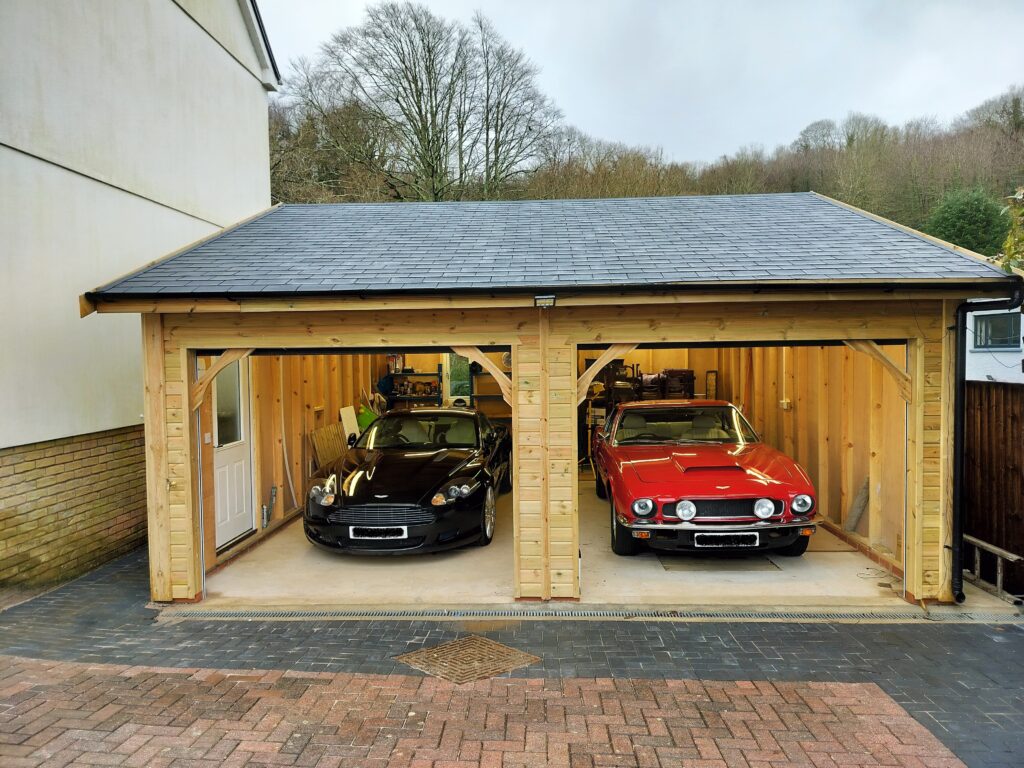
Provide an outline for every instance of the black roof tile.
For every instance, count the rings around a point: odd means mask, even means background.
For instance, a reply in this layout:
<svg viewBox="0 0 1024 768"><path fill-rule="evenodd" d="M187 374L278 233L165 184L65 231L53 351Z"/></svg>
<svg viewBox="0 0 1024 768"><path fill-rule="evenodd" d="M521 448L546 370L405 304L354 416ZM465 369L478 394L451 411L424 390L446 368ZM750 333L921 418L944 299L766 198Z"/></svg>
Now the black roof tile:
<svg viewBox="0 0 1024 768"><path fill-rule="evenodd" d="M772 280L809 284L869 278L896 282L926 278L951 280L1009 279L996 267L852 210L812 193L789 194L499 202L284 205L192 248L94 291L95 298L159 295L235 296L265 294L489 290L511 289L566 290L575 287L642 288L708 282L720 284Z"/></svg>

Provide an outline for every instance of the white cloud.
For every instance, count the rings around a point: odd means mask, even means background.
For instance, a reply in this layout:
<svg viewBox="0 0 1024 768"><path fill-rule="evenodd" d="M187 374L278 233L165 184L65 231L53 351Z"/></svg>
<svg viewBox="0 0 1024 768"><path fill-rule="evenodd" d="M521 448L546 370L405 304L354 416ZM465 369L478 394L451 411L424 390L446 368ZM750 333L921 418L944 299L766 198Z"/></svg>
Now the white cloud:
<svg viewBox="0 0 1024 768"><path fill-rule="evenodd" d="M927 115L945 122L1022 79L1020 51L1010 31L1024 29L1024 4L1016 0L903 0L707 0L698 3L687 0L426 0L425 4L442 16L467 20L479 8L513 44L524 49L542 69L541 84L566 114L566 120L598 138L661 147L670 160L708 160L754 143L770 148L791 141L808 122L824 117L840 119L851 111L873 113L894 124ZM360 22L366 3L361 0L258 0L271 42L284 72L292 58L314 55L320 43L339 28Z"/></svg>

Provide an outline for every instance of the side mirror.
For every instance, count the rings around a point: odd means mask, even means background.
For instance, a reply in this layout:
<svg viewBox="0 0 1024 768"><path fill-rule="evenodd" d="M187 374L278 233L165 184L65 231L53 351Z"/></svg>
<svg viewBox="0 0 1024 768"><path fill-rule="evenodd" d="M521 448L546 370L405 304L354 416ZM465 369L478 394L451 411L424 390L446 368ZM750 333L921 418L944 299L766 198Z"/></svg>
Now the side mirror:
<svg viewBox="0 0 1024 768"><path fill-rule="evenodd" d="M355 433L350 433L348 436L347 443L349 448L353 447L357 441L358 437Z"/></svg>
<svg viewBox="0 0 1024 768"><path fill-rule="evenodd" d="M495 440L500 440L507 436L508 432L508 428L504 425L495 425L492 429L491 433L494 437Z"/></svg>

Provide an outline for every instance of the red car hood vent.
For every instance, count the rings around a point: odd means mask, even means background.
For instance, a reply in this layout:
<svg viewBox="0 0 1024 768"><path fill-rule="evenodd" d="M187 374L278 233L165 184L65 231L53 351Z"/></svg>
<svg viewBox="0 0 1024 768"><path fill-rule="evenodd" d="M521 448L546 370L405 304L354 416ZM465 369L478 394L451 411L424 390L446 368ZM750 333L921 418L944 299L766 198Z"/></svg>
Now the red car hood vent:
<svg viewBox="0 0 1024 768"><path fill-rule="evenodd" d="M712 472L717 473L733 471L745 472L746 470L742 467L738 465L723 465L721 466L686 466L680 467L681 471L688 473L707 472Z"/></svg>

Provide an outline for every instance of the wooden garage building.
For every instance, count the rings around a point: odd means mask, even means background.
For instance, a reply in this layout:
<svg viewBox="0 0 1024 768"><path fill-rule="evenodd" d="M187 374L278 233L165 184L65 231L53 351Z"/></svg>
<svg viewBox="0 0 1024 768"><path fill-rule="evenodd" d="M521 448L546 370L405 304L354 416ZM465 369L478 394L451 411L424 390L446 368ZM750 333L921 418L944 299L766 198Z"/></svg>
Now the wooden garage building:
<svg viewBox="0 0 1024 768"><path fill-rule="evenodd" d="M279 206L83 296L83 311L141 313L145 358L147 480L152 598L159 601L201 599L210 553L204 551L201 413L212 375L234 360L260 359L261 376L280 385L274 398L299 397L296 381L330 391L332 365L370 387L385 349L452 349L485 366L510 406L513 436L515 566L509 598L572 599L580 597L579 563L577 406L599 366L614 358L668 345L713 350L721 393L740 403L772 443L798 457L816 480L821 510L847 508L861 481L854 474L853 444L861 446L865 477L874 482L895 465L906 522L893 563L904 573L907 599L951 601L952 483L957 308L966 300L1001 300L1019 293L1020 281L978 256L816 194L799 194L602 200ZM316 370L296 352L325 356L347 350L363 354ZM271 421L272 404L254 404L254 432ZM882 439L883 426L895 422L905 427L898 446ZM853 411L853 388L865 388L872 413ZM495 348L511 350L511 371L496 365ZM351 383L343 395L324 409L329 413L358 393ZM583 351L598 364L581 372ZM305 490L299 487L289 494L297 507ZM879 532L871 529L864 540L869 550Z"/></svg>

